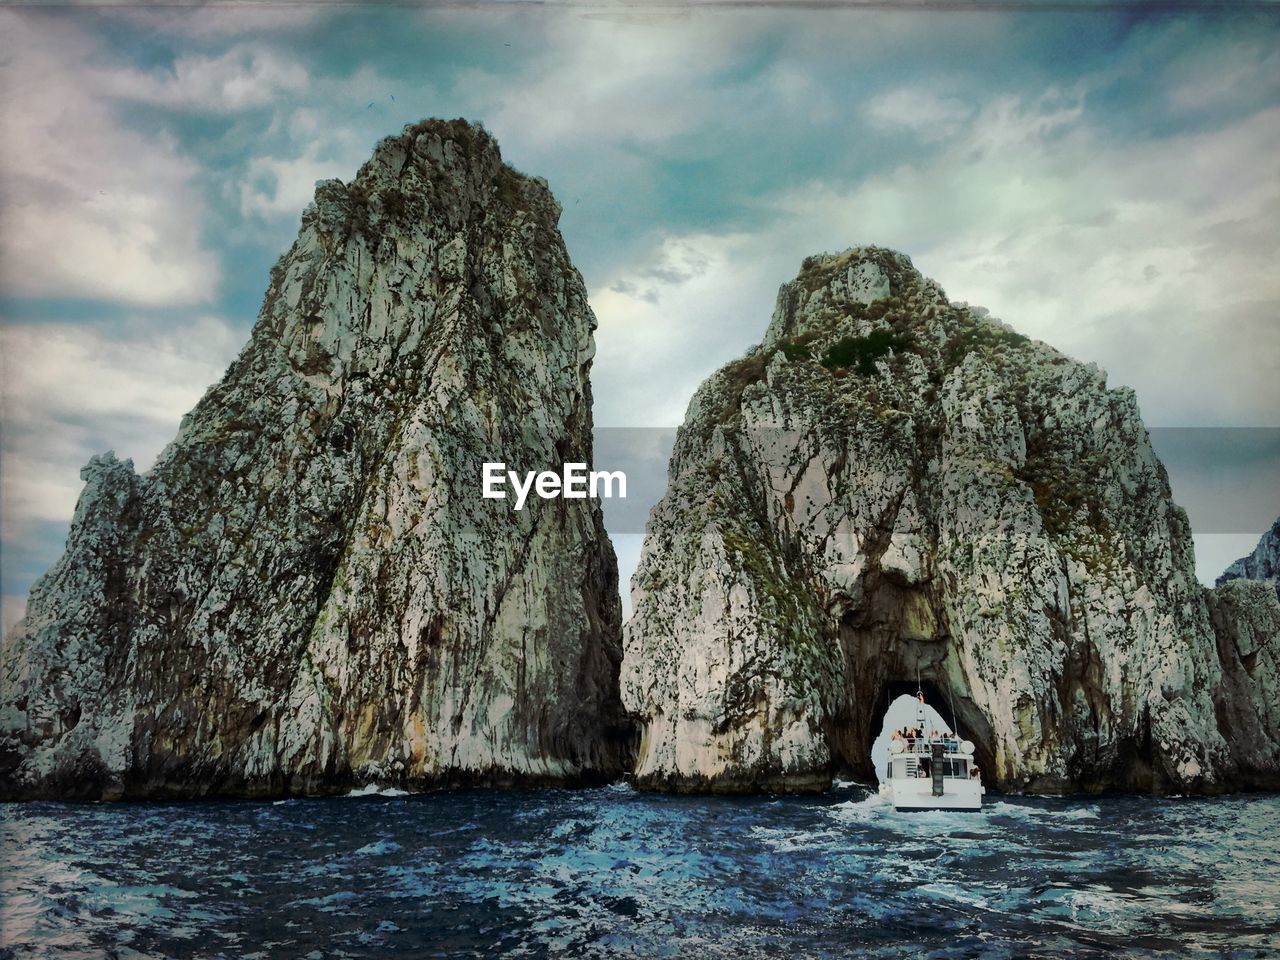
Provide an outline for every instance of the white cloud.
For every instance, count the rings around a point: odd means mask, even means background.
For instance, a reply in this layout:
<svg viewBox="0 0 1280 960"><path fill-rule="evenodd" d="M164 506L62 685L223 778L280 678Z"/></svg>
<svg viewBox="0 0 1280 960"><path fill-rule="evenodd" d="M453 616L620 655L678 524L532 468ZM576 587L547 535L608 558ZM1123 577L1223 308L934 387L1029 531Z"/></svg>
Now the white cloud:
<svg viewBox="0 0 1280 960"><path fill-rule="evenodd" d="M350 177L356 168L353 164L319 159L319 145L308 145L300 155L292 157L258 157L250 160L247 169L238 183L240 211L247 216L286 217L296 218L313 198L316 181L321 179Z"/></svg>
<svg viewBox="0 0 1280 960"><path fill-rule="evenodd" d="M908 163L848 185L819 182L761 201L771 214L768 225L757 233L717 239L700 234L696 243L732 247L732 262L712 258L712 274L698 284L702 304L731 304L763 274L775 283L792 277L804 255L866 243L889 245L912 255L921 271L940 281L952 297L983 304L1023 331L1110 370L1114 382L1135 386L1149 424L1269 425L1280 402L1274 370L1280 363L1280 281L1272 262L1280 219L1280 179L1262 158L1280 155L1280 109L1265 110L1219 129L1130 144L1109 142L1079 103L1054 95L1022 101L996 100L985 107L966 131L928 161ZM628 319L652 312L646 326L658 330L665 309L632 302L621 308L615 290L594 298L602 323L602 355L612 314ZM763 300L736 320L752 340L765 328ZM627 341L629 365L644 364L645 336L631 334ZM653 342L652 363L663 367L661 341ZM678 299L673 310L698 309Z"/></svg>
<svg viewBox="0 0 1280 960"><path fill-rule="evenodd" d="M9 295L79 297L144 305L194 304L212 298L220 277L219 258L204 245L200 233L202 207L195 184L200 171L167 137L140 133L117 122L95 76L81 65L94 57L93 40L69 22L52 21L11 10L0 12L0 31L7 35L9 55L3 66L5 96L0 99L0 132L3 142L3 175L0 179L0 284Z"/></svg>
<svg viewBox="0 0 1280 960"><path fill-rule="evenodd" d="M378 112L376 120L388 124L372 136L364 135L355 125L336 123L320 107L309 105L277 110L266 138L282 145L276 152L254 151L244 166L230 169L224 182L224 195L247 217L294 222L313 198L316 181L334 178L349 180L369 157L376 139L396 133L404 123L417 121L417 116L397 123ZM340 96L348 101L404 109L386 95L398 85L371 68L363 68L337 86L322 80L312 92L317 97L332 99ZM432 100L430 92L419 89L414 99Z"/></svg>
<svg viewBox="0 0 1280 960"><path fill-rule="evenodd" d="M5 431L0 442L0 513L5 541L19 536L31 523L69 519L80 491L79 470L91 456L113 447L120 458L132 458L138 471L148 469L161 448L173 438L181 418L222 374L242 343L244 335L218 318L207 317L173 325L137 321L119 330L71 324L9 325L0 327Z"/></svg>
<svg viewBox="0 0 1280 960"><path fill-rule="evenodd" d="M940 96L926 90L908 87L891 90L877 96L868 102L866 112L872 125L887 129L904 129L927 141L942 139L951 136L973 113L973 108L961 100L953 97Z"/></svg>
<svg viewBox="0 0 1280 960"><path fill-rule="evenodd" d="M545 46L517 80L503 74L472 70L458 75L457 84L501 139L534 153L563 149L567 144L659 144L691 131L720 116L725 99L715 74L732 66L741 52L734 39L759 27L755 22L741 27L727 18L667 17L627 17L623 27L614 18L554 17L545 35Z"/></svg>
<svg viewBox="0 0 1280 960"><path fill-rule="evenodd" d="M780 263L762 264L761 237L745 234L693 234L662 239L648 259L607 279L604 285L588 293L599 322L593 378L598 385L595 391L595 420L598 426L669 426L678 424L697 385L714 369L761 339L769 316Z"/></svg>
<svg viewBox="0 0 1280 960"><path fill-rule="evenodd" d="M232 111L273 102L283 94L298 94L308 87L308 73L299 63L269 48L256 44L242 44L215 56L193 55L178 58L172 66L144 71L129 69L95 71L90 77L111 96L154 104L213 112Z"/></svg>
<svg viewBox="0 0 1280 960"><path fill-rule="evenodd" d="M1054 185L1044 176L1021 182L1008 171L1026 161L1028 149L1040 149L1044 136L1055 134L1079 115L1079 104L1067 104L1055 93L1027 105L1005 99L992 102L958 141L932 164L905 164L884 175L840 188L821 182L761 199L766 225L757 231L717 234L706 231L660 237L644 259L617 272L591 291L591 301L600 322L595 373L610 389L596 391L597 422L613 425L658 426L680 421L689 396L706 375L762 338L772 310L777 285L794 277L805 255L867 243L891 244L909 253L928 252L940 237L992 245L1005 237L973 236L994 221L1025 229L1071 204L1069 184ZM993 166L990 174L974 175L985 163Z"/></svg>
<svg viewBox="0 0 1280 960"><path fill-rule="evenodd" d="M623 620L629 619L632 613L630 581L639 561L643 545L643 534L637 533L610 534L619 568Z"/></svg>

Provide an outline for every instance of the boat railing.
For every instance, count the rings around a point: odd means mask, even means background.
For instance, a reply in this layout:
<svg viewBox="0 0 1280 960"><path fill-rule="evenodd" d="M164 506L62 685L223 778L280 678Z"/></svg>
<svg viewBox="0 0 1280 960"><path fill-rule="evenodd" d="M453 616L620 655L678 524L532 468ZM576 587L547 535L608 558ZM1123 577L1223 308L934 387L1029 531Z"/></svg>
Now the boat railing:
<svg viewBox="0 0 1280 960"><path fill-rule="evenodd" d="M905 743L904 750L898 751L899 755L905 754L919 756L927 756L931 755L933 745L940 743L944 745L946 753L961 755L960 749L962 741L958 738L906 738L895 742Z"/></svg>
<svg viewBox="0 0 1280 960"><path fill-rule="evenodd" d="M944 760L943 775L946 780L964 780L979 779L976 768L970 764L971 758L958 756ZM922 779L928 776L928 768L918 762L916 757L909 755L899 755L898 759L907 761L905 767L899 768L891 768L890 776L893 777L893 769L901 769L900 778L911 780L916 779Z"/></svg>

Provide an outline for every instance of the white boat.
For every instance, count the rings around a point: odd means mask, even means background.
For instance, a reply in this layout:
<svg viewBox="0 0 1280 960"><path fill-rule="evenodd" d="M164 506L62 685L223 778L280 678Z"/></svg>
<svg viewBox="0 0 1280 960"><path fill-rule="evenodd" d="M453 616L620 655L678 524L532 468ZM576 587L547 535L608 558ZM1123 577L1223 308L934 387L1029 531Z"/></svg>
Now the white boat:
<svg viewBox="0 0 1280 960"><path fill-rule="evenodd" d="M880 793L891 801L897 811L947 810L976 811L981 809L984 790L974 758L974 743L948 734L933 734L908 737L895 736L889 747L887 778L880 784ZM923 700L922 696L918 730L923 734Z"/></svg>

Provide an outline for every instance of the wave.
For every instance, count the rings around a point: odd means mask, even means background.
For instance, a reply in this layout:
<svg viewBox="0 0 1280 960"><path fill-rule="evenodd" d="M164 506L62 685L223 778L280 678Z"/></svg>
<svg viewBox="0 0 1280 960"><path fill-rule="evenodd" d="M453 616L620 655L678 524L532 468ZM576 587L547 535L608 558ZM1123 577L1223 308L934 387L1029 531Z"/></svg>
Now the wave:
<svg viewBox="0 0 1280 960"><path fill-rule="evenodd" d="M401 797L410 795L409 791L392 787L384 787L377 784L370 784L354 789L343 796L348 798L373 796L392 797Z"/></svg>
<svg viewBox="0 0 1280 960"><path fill-rule="evenodd" d="M875 818L891 810L891 805L887 798L883 797L876 793L859 800L850 800L827 808L830 814L840 820L847 822L860 822Z"/></svg>
<svg viewBox="0 0 1280 960"><path fill-rule="evenodd" d="M948 900L952 902L982 909L988 909L991 905L989 900L980 888L968 887L958 883L946 882L938 880L922 884L915 888L916 894Z"/></svg>
<svg viewBox="0 0 1280 960"><path fill-rule="evenodd" d="M1018 819L1045 818L1063 820L1097 820L1100 814L1099 807L1095 805L1089 805L1073 808L1055 808L1043 806L1003 801L998 801L985 805L984 809L991 814L1013 817Z"/></svg>
<svg viewBox="0 0 1280 960"><path fill-rule="evenodd" d="M369 855L369 856L389 854L401 850L400 844L386 839L381 839L357 849L354 853L358 855Z"/></svg>
<svg viewBox="0 0 1280 960"><path fill-rule="evenodd" d="M753 836L773 850L780 852L789 852L832 847L839 844L846 839L845 834L837 829L815 830L802 830L755 826L750 829Z"/></svg>

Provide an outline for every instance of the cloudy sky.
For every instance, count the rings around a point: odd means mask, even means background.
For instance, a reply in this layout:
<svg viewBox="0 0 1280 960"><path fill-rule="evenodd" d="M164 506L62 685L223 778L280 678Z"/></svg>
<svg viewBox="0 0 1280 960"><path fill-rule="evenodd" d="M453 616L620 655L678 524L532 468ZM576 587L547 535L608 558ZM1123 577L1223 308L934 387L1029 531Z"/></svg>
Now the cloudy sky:
<svg viewBox="0 0 1280 960"><path fill-rule="evenodd" d="M900 248L948 291L1132 385L1170 467L1176 497L1191 508L1202 577L1210 579L1280 512L1280 269L1280 9L1238 7L1202 15L1161 5L1062 10L909 11L756 5L705 8L505 4L426 8L290 4L265 6L0 8L0 345L3 349L0 517L3 626L19 617L31 581L59 555L80 485L78 467L107 448L145 469L248 336L272 262L291 242L316 178L350 178L378 138L426 115L482 120L518 169L545 176L565 207L561 227L600 320L594 382L599 426L672 427L701 378L761 338L777 288L809 253L872 242ZM615 530L625 580L639 547L637 536Z"/></svg>

